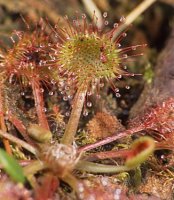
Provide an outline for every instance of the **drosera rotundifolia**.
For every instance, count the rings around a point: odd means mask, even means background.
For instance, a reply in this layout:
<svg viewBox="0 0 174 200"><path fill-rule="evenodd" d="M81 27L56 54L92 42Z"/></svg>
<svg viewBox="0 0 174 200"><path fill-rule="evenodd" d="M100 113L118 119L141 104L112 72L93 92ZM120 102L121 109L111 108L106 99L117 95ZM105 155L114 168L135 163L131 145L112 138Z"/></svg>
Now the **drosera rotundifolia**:
<svg viewBox="0 0 174 200"><path fill-rule="evenodd" d="M93 106L97 101L97 99L102 98L100 91L105 92L105 87L110 87L115 93L115 97L120 97L119 89L117 84L119 80L124 81L124 77L132 77L137 74L127 71L126 63L143 54L141 53L146 44L140 44L131 46L123 47L122 41L127 37L127 29L121 33L114 39L115 34L125 22L126 19L122 16L119 22L114 24L110 31L111 26L107 18L108 13L104 12L102 18L103 26L98 28L98 20L94 12L92 22L88 22L88 15L76 13L72 20L69 17L65 16L62 22L56 24L50 23L48 19L43 22L42 18L33 32L31 28L27 32L15 31L12 38L13 46L1 55L0 66L3 70L5 77L3 84L9 83L5 86L20 86L21 96L22 102L29 89L31 99L35 103L33 107L35 118L25 126L25 121L19 120L14 113L10 116L11 110L5 105L4 110L5 121L1 115L2 123L10 122L16 128L15 124L21 125L35 145L29 144L8 133L5 129L0 131L0 135L4 138L9 139L10 143L15 143L29 151L32 155L26 162L21 159L19 163L23 166L24 173L34 191L35 195L42 199L44 188L55 188L51 191L53 196L57 188L66 189L75 191L75 195L82 199L89 200L90 198L97 199L109 188L113 191L105 195L115 199L126 197L126 192L116 184L112 184L113 188L110 187L110 183L113 177L109 175L117 176L120 172L129 174L127 171L140 169L140 165L150 158L156 149L164 147L164 144L156 141L149 136L141 137L132 142L132 137L127 137L137 132L152 129L158 130L162 133L161 125L166 119L161 119L157 125L155 115L158 109L150 113L152 117L151 123L148 123L150 119L146 117L143 123L139 125L137 120L134 126L129 129L122 127L118 119L118 126L116 116L111 117L111 113L95 113ZM88 120L87 116L89 108L97 119L99 133L97 136L96 127L90 130L88 136L85 131L83 119ZM94 177L101 173L101 180L103 187L102 193L98 190L92 189L90 183L89 185L91 173ZM96 136L96 143L90 142L81 142L81 138L82 134L87 137ZM68 114L64 112L69 105L72 110ZM167 122L170 122L170 127L165 126L165 131L172 126L172 118ZM166 105L165 110L169 110L173 108L173 104L169 109ZM4 94L1 99L5 102ZM108 120L112 120L112 123L107 123ZM101 121L106 123L103 127ZM159 105L159 111L161 111L161 105ZM87 124L91 129L91 123ZM64 186L64 182L70 186ZM96 102L91 100L95 97ZM127 84L126 89L130 88ZM25 111L27 115L30 112ZM61 128L60 132L56 131ZM25 87L25 91L21 90ZM83 114L84 118L80 118Z"/></svg>
<svg viewBox="0 0 174 200"><path fill-rule="evenodd" d="M54 48L55 59L58 66L59 74L63 81L60 87L65 90L64 94L64 98L74 95L71 114L62 139L62 143L67 144L72 144L76 132L82 111L84 116L88 115L87 107L91 107L92 103L88 100L92 94L96 94L99 98L100 94L100 91L103 87L105 82L108 82L118 98L119 94L119 90L113 82L114 79L119 80L124 76L134 76L135 74L127 71L125 64L128 59L139 55L143 55L142 53L133 55L128 53L135 50L140 47L144 47L147 45L145 44L136 45L123 48L121 46L121 42L127 35L126 31L122 32L114 41L112 40L115 32L116 32L120 25L124 23L125 19L124 17L120 17L120 22L114 24L112 29L108 30L106 27L109 23L107 20L107 11L103 15L103 27L99 29L97 25L98 21L94 11L92 22L88 23L85 13L79 17L79 13L72 21L67 16L65 17L66 25L60 28L57 23L53 29L56 39L57 37L57 42Z"/></svg>

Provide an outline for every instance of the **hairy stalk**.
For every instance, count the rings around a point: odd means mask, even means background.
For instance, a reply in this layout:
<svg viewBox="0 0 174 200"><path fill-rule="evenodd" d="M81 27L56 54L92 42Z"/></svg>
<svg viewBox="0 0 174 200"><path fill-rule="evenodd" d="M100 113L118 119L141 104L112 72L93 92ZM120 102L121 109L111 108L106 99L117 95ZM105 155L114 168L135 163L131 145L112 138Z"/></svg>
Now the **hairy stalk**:
<svg viewBox="0 0 174 200"><path fill-rule="evenodd" d="M69 145L71 145L74 139L74 137L76 133L78 126L79 121L83 107L87 90L87 89L83 87L84 88L79 88L75 96L74 100L70 117L68 123L66 127L66 129L61 142L64 144Z"/></svg>
<svg viewBox="0 0 174 200"><path fill-rule="evenodd" d="M22 140L19 139L7 133L0 130L0 136L6 139L7 139L12 142L17 144L17 145L21 146L27 150L35 155L36 155L36 149L32 146Z"/></svg>
<svg viewBox="0 0 174 200"><path fill-rule="evenodd" d="M132 134L143 130L144 128L144 126L140 126L138 127L137 127L130 129L124 131L119 133L119 134L114 135L103 139L103 140L98 141L95 143L84 146L83 147L79 148L78 152L87 151L109 143L114 141L118 139L120 139L127 136Z"/></svg>
<svg viewBox="0 0 174 200"><path fill-rule="evenodd" d="M78 163L75 168L81 171L85 171L93 173L117 173L130 170L132 169L125 166L121 166L109 165L100 164L87 161L81 161L79 162Z"/></svg>
<svg viewBox="0 0 174 200"><path fill-rule="evenodd" d="M36 110L39 122L39 123L41 127L46 129L49 130L49 127L47 119L45 114L43 94L42 94L40 86L40 83L38 79L32 79L31 82L31 84L33 92L35 102L36 106Z"/></svg>
<svg viewBox="0 0 174 200"><path fill-rule="evenodd" d="M0 127L3 132L6 132L7 130L5 123L4 114L4 105L2 97L3 99L3 91L2 84L0 84ZM12 155L12 153L10 145L8 139L4 138L3 139L3 143L6 150L8 154Z"/></svg>

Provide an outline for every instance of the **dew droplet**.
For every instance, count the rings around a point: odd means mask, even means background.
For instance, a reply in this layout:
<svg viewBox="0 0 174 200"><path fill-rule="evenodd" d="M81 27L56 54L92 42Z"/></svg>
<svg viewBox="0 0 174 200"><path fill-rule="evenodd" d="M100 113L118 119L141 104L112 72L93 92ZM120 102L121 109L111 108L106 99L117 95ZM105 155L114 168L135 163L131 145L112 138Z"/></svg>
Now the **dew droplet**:
<svg viewBox="0 0 174 200"><path fill-rule="evenodd" d="M127 33L123 33L122 36L125 37L127 36Z"/></svg>
<svg viewBox="0 0 174 200"><path fill-rule="evenodd" d="M52 78L51 82L54 86L56 83L57 82L53 79Z"/></svg>
<svg viewBox="0 0 174 200"><path fill-rule="evenodd" d="M58 90L62 92L60 92L62 95L65 94L65 90L64 92L61 88Z"/></svg>
<svg viewBox="0 0 174 200"><path fill-rule="evenodd" d="M107 25L110 23L108 21L104 21L104 25L108 26Z"/></svg>
<svg viewBox="0 0 174 200"><path fill-rule="evenodd" d="M45 112L48 110L45 108L43 108L42 111Z"/></svg>
<svg viewBox="0 0 174 200"><path fill-rule="evenodd" d="M65 86L65 90L69 90L71 88L69 86Z"/></svg>
<svg viewBox="0 0 174 200"><path fill-rule="evenodd" d="M68 99L67 95L66 97L65 95L63 98L64 101L67 101Z"/></svg>
<svg viewBox="0 0 174 200"><path fill-rule="evenodd" d="M21 96L24 96L25 94L25 92L21 92Z"/></svg>
<svg viewBox="0 0 174 200"><path fill-rule="evenodd" d="M121 97L120 93L116 93L115 95L117 98Z"/></svg>
<svg viewBox="0 0 174 200"><path fill-rule="evenodd" d="M88 116L88 111L86 110L83 111L83 116Z"/></svg>
<svg viewBox="0 0 174 200"><path fill-rule="evenodd" d="M119 79L123 78L122 77L122 75L121 74L116 77Z"/></svg>
<svg viewBox="0 0 174 200"><path fill-rule="evenodd" d="M44 44L40 44L40 46L39 44L40 48L44 47Z"/></svg>
<svg viewBox="0 0 174 200"><path fill-rule="evenodd" d="M58 38L58 34L55 34L55 38ZM56 46L59 47L59 43L58 42Z"/></svg>
<svg viewBox="0 0 174 200"><path fill-rule="evenodd" d="M73 97L73 95L68 95L68 99L72 99Z"/></svg>
<svg viewBox="0 0 174 200"><path fill-rule="evenodd" d="M122 46L120 45L122 44L118 43L116 44L118 48Z"/></svg>
<svg viewBox="0 0 174 200"><path fill-rule="evenodd" d="M43 62L42 59L39 63L39 66L42 66ZM31 66L32 69L34 69L34 66Z"/></svg>
<svg viewBox="0 0 174 200"><path fill-rule="evenodd" d="M104 18L108 17L107 16L107 12L104 12L103 15Z"/></svg>
<svg viewBox="0 0 174 200"><path fill-rule="evenodd" d="M117 94L119 92L119 88L115 88L114 90Z"/></svg>
<svg viewBox="0 0 174 200"><path fill-rule="evenodd" d="M66 117L70 116L70 112L68 110L65 114L65 116L68 116Z"/></svg>
<svg viewBox="0 0 174 200"><path fill-rule="evenodd" d="M125 22L126 18L123 16L120 18L120 22Z"/></svg>
<svg viewBox="0 0 174 200"><path fill-rule="evenodd" d="M90 92L89 90L87 93L88 96L91 96L92 94L91 90Z"/></svg>
<svg viewBox="0 0 174 200"><path fill-rule="evenodd" d="M73 24L76 24L77 20L73 20Z"/></svg>
<svg viewBox="0 0 174 200"><path fill-rule="evenodd" d="M51 96L55 93L52 91L50 91L49 94Z"/></svg>
<svg viewBox="0 0 174 200"><path fill-rule="evenodd" d="M130 89L130 86L126 85L128 86L125 86L126 89Z"/></svg>
<svg viewBox="0 0 174 200"><path fill-rule="evenodd" d="M123 66L123 70L124 68L126 71L127 67L128 66Z"/></svg>
<svg viewBox="0 0 174 200"><path fill-rule="evenodd" d="M86 14L82 14L82 19L86 19Z"/></svg>
<svg viewBox="0 0 174 200"><path fill-rule="evenodd" d="M120 25L118 23L114 23L113 27L116 28Z"/></svg>
<svg viewBox="0 0 174 200"><path fill-rule="evenodd" d="M41 87L40 92L42 92L43 94L44 90L43 87L42 89Z"/></svg>
<svg viewBox="0 0 174 200"><path fill-rule="evenodd" d="M87 107L92 107L92 102L87 102Z"/></svg>

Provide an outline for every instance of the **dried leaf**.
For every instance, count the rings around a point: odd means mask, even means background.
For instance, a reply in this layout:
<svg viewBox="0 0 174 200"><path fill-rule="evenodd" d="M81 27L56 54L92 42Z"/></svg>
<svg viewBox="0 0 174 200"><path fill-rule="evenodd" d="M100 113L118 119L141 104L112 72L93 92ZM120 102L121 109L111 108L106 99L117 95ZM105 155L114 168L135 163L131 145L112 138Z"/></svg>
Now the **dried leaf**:
<svg viewBox="0 0 174 200"><path fill-rule="evenodd" d="M114 116L109 115L108 113L98 112L94 117L87 125L87 127L90 137L92 137L96 139L100 138L104 138L108 136L110 136L116 133L117 132L124 130L124 128L116 117Z"/></svg>

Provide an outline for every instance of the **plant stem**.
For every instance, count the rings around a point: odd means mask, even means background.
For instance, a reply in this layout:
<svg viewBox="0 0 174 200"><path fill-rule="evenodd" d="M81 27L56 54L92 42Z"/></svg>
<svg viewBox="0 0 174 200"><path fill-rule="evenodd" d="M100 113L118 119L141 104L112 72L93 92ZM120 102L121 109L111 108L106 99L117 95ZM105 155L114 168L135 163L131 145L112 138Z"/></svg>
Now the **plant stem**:
<svg viewBox="0 0 174 200"><path fill-rule="evenodd" d="M35 148L22 140L19 139L7 133L0 130L0 136L4 137L4 138L9 140L14 143L15 143L20 146L21 146L35 155L37 154L35 153L37 153Z"/></svg>
<svg viewBox="0 0 174 200"><path fill-rule="evenodd" d="M135 8L126 18L125 22L119 26L117 30L116 30L114 35L112 39L114 41L120 34L122 32L138 17L140 15L149 7L157 0L145 0Z"/></svg>
<svg viewBox="0 0 174 200"><path fill-rule="evenodd" d="M34 143L30 138L27 133L26 128L21 120L20 120L10 112L8 114L8 118L10 122L14 125L23 137L25 140L25 141L34 146Z"/></svg>
<svg viewBox="0 0 174 200"><path fill-rule="evenodd" d="M84 5L86 9L86 10L89 14L92 20L94 17L94 13L95 11L95 16L96 16L98 20L97 19L97 24L98 28L101 28L103 25L103 20L101 12L99 8L98 8L93 0L82 0L82 2Z"/></svg>
<svg viewBox="0 0 174 200"><path fill-rule="evenodd" d="M125 171L128 171L132 169L125 166L121 166L109 165L100 164L87 161L79 161L77 165L76 164L75 168L81 171L85 171L93 173L117 173Z"/></svg>
<svg viewBox="0 0 174 200"><path fill-rule="evenodd" d="M45 165L42 161L38 160L33 160L35 161L31 161L28 165L23 168L24 172L24 173L27 177L27 178L33 182L33 178L32 180L33 175L40 171L41 170L45 169L46 167L47 169L47 165ZM77 192L78 192L78 181L70 172L66 172L68 173L63 177L60 178L69 185Z"/></svg>
<svg viewBox="0 0 174 200"><path fill-rule="evenodd" d="M71 187L74 191L78 192L78 180L74 177L76 176L73 176L70 172L66 172L68 173L63 177L60 178L65 182L70 186L71 186Z"/></svg>
<svg viewBox="0 0 174 200"><path fill-rule="evenodd" d="M75 96L74 100L70 117L68 123L66 127L66 129L61 142L64 144L69 145L71 145L74 139L74 137L76 133L78 126L79 121L83 107L87 90L83 88L79 88Z"/></svg>
<svg viewBox="0 0 174 200"><path fill-rule="evenodd" d="M92 161L100 159L104 159L115 158L125 158L133 151L129 149L125 149L123 150L115 150L109 151L99 152L93 153L86 157L85 156L85 160Z"/></svg>
<svg viewBox="0 0 174 200"><path fill-rule="evenodd" d="M0 127L3 132L6 132L7 130L5 123L4 114L4 109L3 94L3 85L1 82L0 87ZM8 139L4 138L3 139L3 143L6 150L8 154L12 155L12 153L10 145Z"/></svg>
<svg viewBox="0 0 174 200"><path fill-rule="evenodd" d="M127 136L132 134L143 130L144 128L144 126L139 126L137 127L123 131L124 132L121 132L118 134L105 138L102 140L98 141L95 143L84 146L80 148L79 148L78 152L87 151L109 143L114 141L118 139L120 139Z"/></svg>
<svg viewBox="0 0 174 200"><path fill-rule="evenodd" d="M32 79L31 82L31 84L33 92L35 102L36 106L36 110L38 118L39 124L42 128L44 128L48 130L50 130L49 127L47 119L45 114L43 93L41 91L40 83L38 79Z"/></svg>
<svg viewBox="0 0 174 200"><path fill-rule="evenodd" d="M33 161L28 165L23 168L24 172L25 175L33 188L39 187L38 186L38 181L37 183L35 176L34 178L34 174L35 174L41 170L45 169L46 167L42 161L38 160L35 160Z"/></svg>
<svg viewBox="0 0 174 200"><path fill-rule="evenodd" d="M23 168L24 172L24 173L26 176L31 175L33 175L37 173L37 172L46 168L46 164L45 166L44 163L42 161L38 160L35 160L33 161L28 165Z"/></svg>

